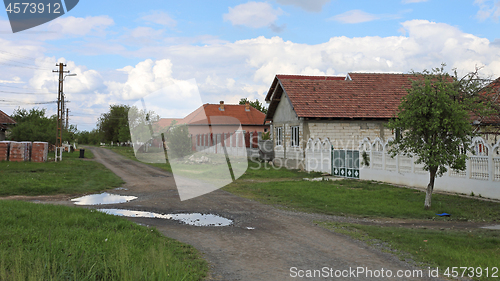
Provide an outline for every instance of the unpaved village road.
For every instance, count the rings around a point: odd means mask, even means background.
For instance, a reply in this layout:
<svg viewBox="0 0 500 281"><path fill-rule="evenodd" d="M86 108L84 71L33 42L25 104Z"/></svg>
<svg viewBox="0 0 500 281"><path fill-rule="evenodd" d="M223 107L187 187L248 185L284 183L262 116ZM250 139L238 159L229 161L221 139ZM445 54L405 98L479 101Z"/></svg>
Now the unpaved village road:
<svg viewBox="0 0 500 281"><path fill-rule="evenodd" d="M391 269L394 276L400 270L415 270L394 256L372 249L364 244L339 235L314 225L311 216L280 210L218 190L206 195L180 202L172 174L125 158L109 150L101 148L90 148L95 156L95 160L103 164L123 179L126 183L123 187L128 190L116 190L111 193L136 196L139 198L125 204L106 205L105 207L155 212L164 214L181 213L194 213L215 214L234 220L234 225L223 227L202 227L185 225L173 220L145 218L128 218L132 221L157 228L164 235L192 245L202 252L205 259L209 261L211 268L208 280L427 280L427 270L423 270L424 278L368 278L363 274L350 278L293 278L295 270L291 271L292 267L304 270L320 269L327 267L336 270L349 270L349 268L363 267L372 270ZM67 199L63 204L72 204Z"/></svg>

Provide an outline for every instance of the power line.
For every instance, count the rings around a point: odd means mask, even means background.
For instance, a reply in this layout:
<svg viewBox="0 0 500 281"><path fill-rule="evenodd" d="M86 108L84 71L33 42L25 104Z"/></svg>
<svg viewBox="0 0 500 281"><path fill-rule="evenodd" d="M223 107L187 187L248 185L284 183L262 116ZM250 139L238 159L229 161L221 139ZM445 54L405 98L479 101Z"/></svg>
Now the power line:
<svg viewBox="0 0 500 281"><path fill-rule="evenodd" d="M20 92L6 91L0 90L0 92L5 93L16 94L31 95L45 95L54 94L52 93L24 93Z"/></svg>

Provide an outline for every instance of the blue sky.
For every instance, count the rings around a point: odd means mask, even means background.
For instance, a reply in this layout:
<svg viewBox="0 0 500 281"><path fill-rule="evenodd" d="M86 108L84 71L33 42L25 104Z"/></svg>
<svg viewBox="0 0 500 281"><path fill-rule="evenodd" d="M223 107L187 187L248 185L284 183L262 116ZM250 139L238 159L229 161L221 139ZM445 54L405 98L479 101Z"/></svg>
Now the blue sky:
<svg viewBox="0 0 500 281"><path fill-rule="evenodd" d="M153 92L183 81L196 81L201 100L177 99L178 103L168 102L174 116L162 117L180 117L203 102L216 103L223 99L226 103L236 103L242 97L263 100L275 74L344 75L348 72L404 72L427 69L446 63L449 70L455 67L461 74L482 66L481 74L496 79L500 74L500 0L423 0L359 1L335 0L213 1L80 1L75 8L59 18L34 28L13 34L6 13L0 13L0 109L9 114L16 108L46 107L49 114L55 113L54 105L36 105L32 103L56 100L57 76L51 72L57 62L66 62L69 70L78 76L66 78L65 93L71 102L68 106L72 112L70 122L82 130L94 129L97 117L115 103L131 104Z"/></svg>

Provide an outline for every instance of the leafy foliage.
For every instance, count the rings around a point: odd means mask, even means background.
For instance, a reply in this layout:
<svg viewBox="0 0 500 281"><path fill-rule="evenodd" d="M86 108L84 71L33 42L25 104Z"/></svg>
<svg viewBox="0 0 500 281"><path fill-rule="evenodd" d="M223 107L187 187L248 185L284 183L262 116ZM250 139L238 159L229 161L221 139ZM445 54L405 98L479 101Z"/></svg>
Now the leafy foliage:
<svg viewBox="0 0 500 281"><path fill-rule="evenodd" d="M456 74L452 76L444 71L444 64L440 68L436 68L431 71L425 70L421 73L413 73L412 86L408 91L408 95L402 99L397 117L389 122L388 127L397 130L401 130L401 137L391 142L390 154L394 156L399 153L406 155L412 155L417 157L416 163L424 163L424 170L431 172L425 207L430 209L430 198L434 185L435 175L441 175L447 171L447 166L457 170L465 170L467 157L466 152L470 150L471 137L473 136L473 127L470 120L471 114L486 114L488 106L479 93L483 87L477 78L477 70L474 74L470 74L459 80Z"/></svg>
<svg viewBox="0 0 500 281"><path fill-rule="evenodd" d="M97 126L101 134L102 141L109 142L120 142L120 141L124 142L130 140L130 134L128 120L128 112L130 107L126 105L110 105L110 109L109 112L101 114L98 120Z"/></svg>
<svg viewBox="0 0 500 281"><path fill-rule="evenodd" d="M267 107L264 105L257 99L254 101L250 101L246 98L241 98L241 99L239 102L240 105L243 105L247 103L245 102L249 102L250 106L251 106L260 111L264 113L265 114L267 114Z"/></svg>
<svg viewBox="0 0 500 281"><path fill-rule="evenodd" d="M180 125L176 125L174 120L171 128L169 130L166 135L166 139L168 147L168 155L169 159L177 158L181 158L188 155L192 153L191 139L189 135L189 131L187 125L184 124Z"/></svg>
<svg viewBox="0 0 500 281"><path fill-rule="evenodd" d="M16 125L10 127L10 139L16 141L42 141L54 144L56 137L56 116L46 117L46 109L33 108L29 110L23 109L16 109L11 117L18 123ZM68 128L63 130L63 141L67 141L72 142L74 139L74 135L77 129L72 125Z"/></svg>

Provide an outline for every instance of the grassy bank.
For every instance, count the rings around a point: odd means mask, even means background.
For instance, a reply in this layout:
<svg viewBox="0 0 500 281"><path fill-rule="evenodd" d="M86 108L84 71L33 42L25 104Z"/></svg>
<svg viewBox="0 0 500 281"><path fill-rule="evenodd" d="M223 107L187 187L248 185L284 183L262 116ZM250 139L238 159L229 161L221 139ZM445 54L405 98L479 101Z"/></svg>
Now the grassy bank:
<svg viewBox="0 0 500 281"><path fill-rule="evenodd" d="M454 266L460 276L476 277L472 280L497 280L500 276L500 231L481 229L455 230L412 229L393 227L386 227L339 223L324 222L320 225L336 232L348 235L356 239L372 244L382 241L391 249L397 249L396 254L403 259L409 259L417 262L424 266L438 267L440 271L440 277L453 277L445 276L446 268L450 268L449 274ZM473 272L469 271L472 266ZM495 272L496 267L496 275L492 276Z"/></svg>
<svg viewBox="0 0 500 281"><path fill-rule="evenodd" d="M126 147L110 146L106 146L106 148L129 159L136 161L142 162L149 165L160 168L169 172L173 172L167 160L166 163L152 163L140 161L135 157L134 151L132 147ZM145 157L149 156L146 153L141 155L145 156L143 157ZM162 154L162 150L157 150L160 152L156 152Z"/></svg>
<svg viewBox="0 0 500 281"><path fill-rule="evenodd" d="M194 248L163 236L156 230L137 225L121 218L86 209L37 204L15 201L0 201L0 230L0 280L200 280L205 276L207 269L206 262L200 258Z"/></svg>
<svg viewBox="0 0 500 281"><path fill-rule="evenodd" d="M423 206L425 193L419 191L366 181L350 180L340 180L338 181L323 181L317 182L299 181L262 182L258 183L241 182L235 182L225 187L227 191L268 204L284 206L307 212L334 215L346 215L358 217L382 217L412 219L424 219L470 221L492 221L500 218L500 204L495 202L489 202L449 195L434 194L432 200L432 210L425 210ZM442 218L435 215L444 212L451 214L450 218Z"/></svg>
<svg viewBox="0 0 500 281"><path fill-rule="evenodd" d="M308 173L295 170L290 170L282 168L273 167L267 163L261 163L254 159L248 161L248 168L245 173L239 179L253 179L257 180L268 179L277 179L281 180L288 179L298 179L316 177L321 175L321 173ZM107 146L106 148L111 150L127 158L136 161L140 161L135 157L133 147L127 147ZM172 170L168 162L164 164L152 163L146 163L146 164L161 168L172 173ZM201 173L205 172L209 174L211 166L209 165L201 165L196 168L202 169ZM177 166L182 167L182 164ZM202 170L206 169L206 171Z"/></svg>
<svg viewBox="0 0 500 281"><path fill-rule="evenodd" d="M74 194L100 191L119 186L124 183L121 179L102 165L96 162L78 158L80 153L76 151L72 153L63 153L63 158L62 162L55 162L51 161L43 163L25 162L0 162L0 196L19 195L33 195ZM85 158L93 158L92 154L88 148L85 152ZM49 153L49 158L54 159L54 153Z"/></svg>

